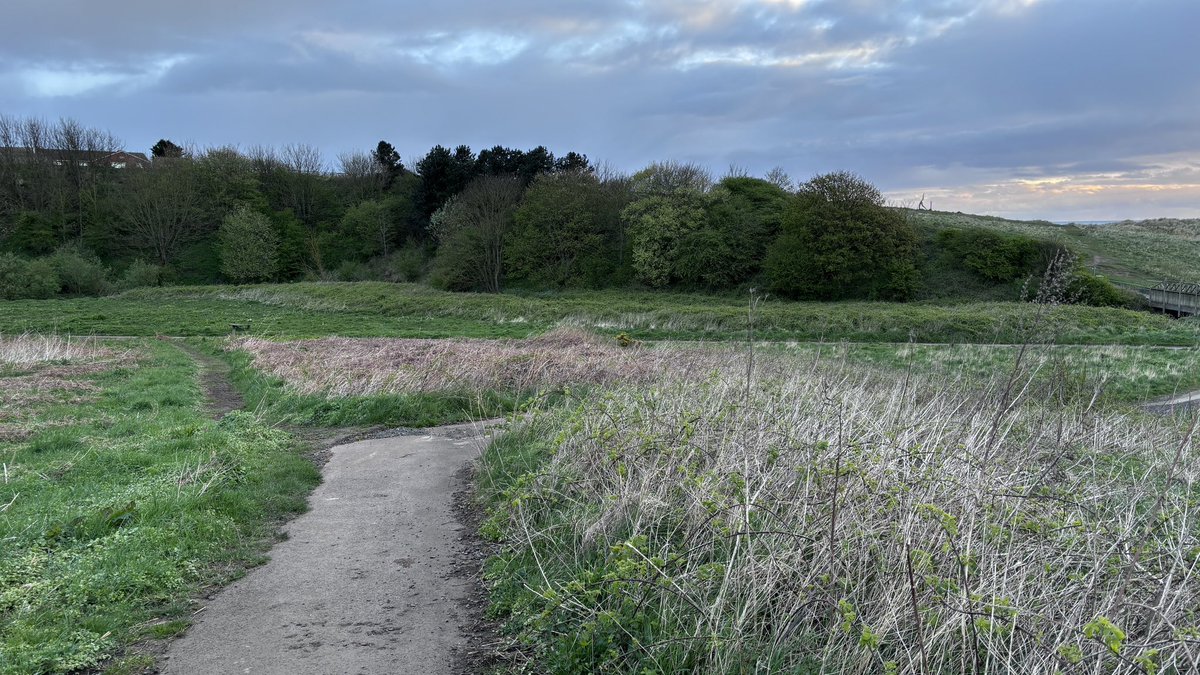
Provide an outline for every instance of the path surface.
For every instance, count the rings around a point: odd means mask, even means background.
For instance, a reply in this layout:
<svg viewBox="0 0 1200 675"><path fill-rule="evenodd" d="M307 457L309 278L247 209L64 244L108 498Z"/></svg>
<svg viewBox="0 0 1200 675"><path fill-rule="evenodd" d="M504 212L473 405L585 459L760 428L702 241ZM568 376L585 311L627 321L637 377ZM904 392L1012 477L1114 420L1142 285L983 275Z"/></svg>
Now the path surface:
<svg viewBox="0 0 1200 675"><path fill-rule="evenodd" d="M462 487L464 463L479 455L488 432L476 424L428 429L426 434L361 441L333 448L323 473L324 481L310 497L311 510L284 527L289 538L272 549L270 562L221 591L204 609L186 635L171 646L162 672L176 675L247 673L257 675L450 673L453 651L467 646L462 627L473 580L453 574L457 557L465 546L452 505L454 493Z"/></svg>
<svg viewBox="0 0 1200 675"><path fill-rule="evenodd" d="M230 412L241 409L244 405L243 398L230 379L231 366L225 361L199 351L180 338L173 343L192 358L198 365L202 389L206 398L208 411L216 419L220 419Z"/></svg>
<svg viewBox="0 0 1200 675"><path fill-rule="evenodd" d="M1153 412L1168 413L1196 409L1200 409L1200 390L1187 393L1158 399L1143 404L1145 408Z"/></svg>

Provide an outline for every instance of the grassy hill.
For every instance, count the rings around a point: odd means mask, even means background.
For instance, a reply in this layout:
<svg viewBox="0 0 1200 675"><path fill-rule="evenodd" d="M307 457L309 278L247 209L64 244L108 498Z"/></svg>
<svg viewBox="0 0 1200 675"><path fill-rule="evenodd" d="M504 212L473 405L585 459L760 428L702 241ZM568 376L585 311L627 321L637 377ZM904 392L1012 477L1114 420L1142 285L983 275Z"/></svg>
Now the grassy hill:
<svg viewBox="0 0 1200 675"><path fill-rule="evenodd" d="M928 234L947 228L978 228L1063 242L1085 257L1084 262L1116 283L1129 286L1151 286L1165 279L1186 280L1200 280L1200 220L1159 219L1142 221L1127 221L1106 225L1059 225L1044 221L1023 221L958 213L901 209L919 229Z"/></svg>

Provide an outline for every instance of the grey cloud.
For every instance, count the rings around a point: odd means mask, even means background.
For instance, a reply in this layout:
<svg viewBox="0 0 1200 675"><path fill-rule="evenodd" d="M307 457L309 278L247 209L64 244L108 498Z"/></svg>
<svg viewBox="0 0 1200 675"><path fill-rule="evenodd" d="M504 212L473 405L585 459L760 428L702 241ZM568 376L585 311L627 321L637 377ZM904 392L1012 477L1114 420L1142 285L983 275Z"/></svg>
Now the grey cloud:
<svg viewBox="0 0 1200 675"><path fill-rule="evenodd" d="M1191 57L1193 27L1200 24L1200 4L1190 0L1148 0L1144 2L1045 0L1023 10L1004 0L785 2L650 0L641 3L451 0L430 6L374 0L349 6L311 0L188 3L135 0L116 4L19 0L0 32L0 111L19 114L70 115L119 133L138 149L165 135L206 144L304 141L321 145L330 154L389 138L409 156L438 143L533 145L579 150L631 170L655 158L699 160L719 170L732 161L758 172L780 164L798 176L835 168L856 169L892 191L941 186L958 195L968 185L1068 173L1125 172L1132 178L1161 156L1200 151L1200 61ZM91 69L128 75L134 84L97 88L74 97L31 99L8 85L30 67ZM520 49L482 48L461 58L437 59L470 35L519 44ZM158 78L137 78L148 62L175 54L189 55ZM869 57L803 61L804 56L866 47L877 48ZM1050 195L1009 194L1051 205Z"/></svg>

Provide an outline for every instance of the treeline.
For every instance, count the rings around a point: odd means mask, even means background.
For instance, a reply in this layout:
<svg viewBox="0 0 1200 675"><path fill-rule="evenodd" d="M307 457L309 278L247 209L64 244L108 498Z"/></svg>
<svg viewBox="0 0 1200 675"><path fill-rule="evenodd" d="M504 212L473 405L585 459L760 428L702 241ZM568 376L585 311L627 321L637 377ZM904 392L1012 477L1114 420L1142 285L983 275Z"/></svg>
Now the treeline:
<svg viewBox="0 0 1200 675"><path fill-rule="evenodd" d="M151 148L151 161L110 161L120 146L109 134L66 120L57 123L0 117L0 297L48 297L56 294L103 293L116 288L150 284L279 281L303 279L425 281L444 289L496 292L512 286L541 288L639 286L723 290L751 285L794 298L907 300L917 296L930 261L951 262L989 284L1005 284L1036 271L1053 253L1051 243L1015 261L980 258L980 246L942 238L929 242L865 180L846 172L826 174L796 185L779 169L762 179L734 172L717 180L696 164L656 163L630 176L594 166L576 151L557 156L541 145L531 150L435 146L409 168L392 145L382 140L372 151L341 154L332 172L319 151L311 146L187 149L164 139ZM1025 248L1001 236L995 246Z"/></svg>

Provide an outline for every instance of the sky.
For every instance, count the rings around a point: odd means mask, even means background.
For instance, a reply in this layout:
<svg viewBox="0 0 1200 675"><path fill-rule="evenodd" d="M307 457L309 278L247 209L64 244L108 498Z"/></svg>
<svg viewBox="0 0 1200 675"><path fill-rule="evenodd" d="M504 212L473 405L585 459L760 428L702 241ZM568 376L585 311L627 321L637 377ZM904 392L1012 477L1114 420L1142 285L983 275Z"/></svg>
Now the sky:
<svg viewBox="0 0 1200 675"><path fill-rule="evenodd" d="M831 170L852 170L876 184L896 204L932 203L934 209L1064 221L1200 216L1200 0L504 0L343 0L7 0L0 28L0 115L73 119L114 133L131 150L146 151L159 137L199 147L304 144L317 145L333 167L340 152L370 149L386 138L411 162L435 144L575 150L619 170L633 171L656 159L698 162L720 175L733 166L760 176L777 165L799 180Z"/></svg>

